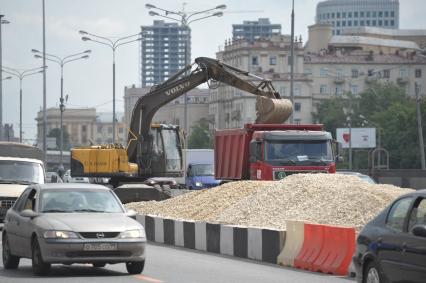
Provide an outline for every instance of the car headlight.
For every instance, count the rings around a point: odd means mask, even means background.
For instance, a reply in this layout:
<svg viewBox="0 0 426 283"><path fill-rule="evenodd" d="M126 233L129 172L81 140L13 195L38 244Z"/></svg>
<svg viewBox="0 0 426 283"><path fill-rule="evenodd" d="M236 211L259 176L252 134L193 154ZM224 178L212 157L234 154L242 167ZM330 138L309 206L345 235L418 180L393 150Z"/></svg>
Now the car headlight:
<svg viewBox="0 0 426 283"><path fill-rule="evenodd" d="M202 187L203 185L201 182L197 182L195 183L196 187Z"/></svg>
<svg viewBox="0 0 426 283"><path fill-rule="evenodd" d="M129 230L125 231L120 234L120 238L124 239L133 238L141 238L145 239L146 237L145 230L143 229L138 229L134 230Z"/></svg>
<svg viewBox="0 0 426 283"><path fill-rule="evenodd" d="M77 234L73 232L69 231L63 231L52 230L48 231L45 231L43 235L45 239L74 239L79 238Z"/></svg>

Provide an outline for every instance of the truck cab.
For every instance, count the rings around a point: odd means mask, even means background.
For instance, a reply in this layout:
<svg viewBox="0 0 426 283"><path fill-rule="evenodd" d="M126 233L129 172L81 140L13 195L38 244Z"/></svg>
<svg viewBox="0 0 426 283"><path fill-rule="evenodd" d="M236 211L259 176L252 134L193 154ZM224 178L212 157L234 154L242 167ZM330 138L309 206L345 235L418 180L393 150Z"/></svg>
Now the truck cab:
<svg viewBox="0 0 426 283"><path fill-rule="evenodd" d="M287 131L262 131L254 132L252 140L250 143L250 179L255 180L279 180L289 175L296 173L336 173L335 155L333 152L333 141L330 133L323 131L285 130Z"/></svg>

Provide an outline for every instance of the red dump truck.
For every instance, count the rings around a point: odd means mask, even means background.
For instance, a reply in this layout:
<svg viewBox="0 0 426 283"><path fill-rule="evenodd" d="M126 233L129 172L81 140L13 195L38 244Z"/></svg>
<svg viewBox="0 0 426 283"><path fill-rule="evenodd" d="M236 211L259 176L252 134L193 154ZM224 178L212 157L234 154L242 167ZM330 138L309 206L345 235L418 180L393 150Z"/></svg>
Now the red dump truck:
<svg viewBox="0 0 426 283"><path fill-rule="evenodd" d="M246 124L244 128L219 130L215 134L215 178L223 180L279 180L291 174L298 173L314 173L318 172L331 173L336 173L336 161L340 161L341 145L333 140L331 134L323 130L323 125L319 124L300 125L280 124Z"/></svg>

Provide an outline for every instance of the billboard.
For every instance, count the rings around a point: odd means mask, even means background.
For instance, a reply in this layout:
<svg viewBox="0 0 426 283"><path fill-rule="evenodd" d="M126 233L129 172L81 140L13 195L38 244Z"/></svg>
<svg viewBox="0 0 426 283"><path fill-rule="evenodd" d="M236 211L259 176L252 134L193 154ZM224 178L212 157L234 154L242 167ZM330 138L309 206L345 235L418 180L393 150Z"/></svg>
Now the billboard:
<svg viewBox="0 0 426 283"><path fill-rule="evenodd" d="M341 143L343 148L349 148L349 140L351 139L351 148L376 148L376 128L351 128L351 138L349 134L349 128L336 128L336 137L337 141Z"/></svg>

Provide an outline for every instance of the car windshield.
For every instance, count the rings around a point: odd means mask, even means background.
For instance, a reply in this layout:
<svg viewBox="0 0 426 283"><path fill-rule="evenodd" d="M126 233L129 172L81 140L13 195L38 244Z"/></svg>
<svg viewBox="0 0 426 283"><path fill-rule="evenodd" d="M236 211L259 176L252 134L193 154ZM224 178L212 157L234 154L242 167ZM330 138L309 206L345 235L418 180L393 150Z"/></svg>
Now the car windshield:
<svg viewBox="0 0 426 283"><path fill-rule="evenodd" d="M191 176L210 176L214 175L213 165L211 164L199 164L195 165L192 165L191 168Z"/></svg>
<svg viewBox="0 0 426 283"><path fill-rule="evenodd" d="M74 212L76 213L89 212L123 213L123 209L118 201L110 191L106 190L95 190L73 189L64 189L62 190L46 190L41 192L39 203L40 211L45 213L54 212Z"/></svg>
<svg viewBox="0 0 426 283"><path fill-rule="evenodd" d="M44 169L40 163L23 161L9 160L0 160L0 182L4 183L5 182L32 184L31 183L37 184L44 184Z"/></svg>
<svg viewBox="0 0 426 283"><path fill-rule="evenodd" d="M331 145L329 140L297 140L277 141L271 140L273 141L267 141L265 149L265 161L291 161L291 163L301 162L305 162L314 163L317 161L332 161L332 152Z"/></svg>

